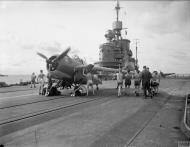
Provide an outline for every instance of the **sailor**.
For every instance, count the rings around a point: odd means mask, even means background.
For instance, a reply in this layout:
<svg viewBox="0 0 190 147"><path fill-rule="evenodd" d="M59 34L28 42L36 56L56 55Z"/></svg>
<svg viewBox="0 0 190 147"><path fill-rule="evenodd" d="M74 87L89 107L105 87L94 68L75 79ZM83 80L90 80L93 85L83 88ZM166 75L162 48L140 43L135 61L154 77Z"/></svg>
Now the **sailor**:
<svg viewBox="0 0 190 147"><path fill-rule="evenodd" d="M45 92L45 96L49 96L51 92L53 86L53 82L50 74L48 72L47 77L47 83L43 85L43 89L42 92L43 90L42 95L44 94L44 90Z"/></svg>
<svg viewBox="0 0 190 147"><path fill-rule="evenodd" d="M151 97L152 99L152 93L150 87L150 81L152 77L151 73L149 71L146 66L143 66L143 70L141 76L143 89L145 98L147 98L148 94L147 96L147 92L148 90L149 94Z"/></svg>
<svg viewBox="0 0 190 147"><path fill-rule="evenodd" d="M31 83L30 87L31 89L33 84L34 89L36 87L35 84L36 80L36 76L34 72L33 72L31 76Z"/></svg>
<svg viewBox="0 0 190 147"><path fill-rule="evenodd" d="M83 71L83 75L85 75L87 80L87 97L89 92L89 87L93 88L92 89L93 94L94 96L93 82L93 77L91 71L92 70L88 70L86 75L84 72L84 69Z"/></svg>
<svg viewBox="0 0 190 147"><path fill-rule="evenodd" d="M160 81L160 77L157 71L154 71L152 74L151 86L154 88L155 93L158 93L158 89Z"/></svg>
<svg viewBox="0 0 190 147"><path fill-rule="evenodd" d="M135 70L134 79L135 95L138 96L139 96L140 90L140 85L141 81L140 76L140 71L139 70Z"/></svg>
<svg viewBox="0 0 190 147"><path fill-rule="evenodd" d="M125 86L126 94L129 94L130 90L131 82L132 77L129 72L131 71L128 71L125 75L124 79L125 77Z"/></svg>
<svg viewBox="0 0 190 147"><path fill-rule="evenodd" d="M99 79L97 74L94 74L93 77L93 84L97 85L96 86L96 90L98 91L99 89L98 84L101 83L100 79Z"/></svg>
<svg viewBox="0 0 190 147"><path fill-rule="evenodd" d="M38 79L37 80L40 85L39 90L39 94L40 96L43 92L43 88L45 81L45 73L44 75L43 70L40 70L40 74L38 75Z"/></svg>
<svg viewBox="0 0 190 147"><path fill-rule="evenodd" d="M119 73L117 73L117 78L118 92L118 97L122 96L121 95L121 88L123 84L123 76L122 69L119 69Z"/></svg>

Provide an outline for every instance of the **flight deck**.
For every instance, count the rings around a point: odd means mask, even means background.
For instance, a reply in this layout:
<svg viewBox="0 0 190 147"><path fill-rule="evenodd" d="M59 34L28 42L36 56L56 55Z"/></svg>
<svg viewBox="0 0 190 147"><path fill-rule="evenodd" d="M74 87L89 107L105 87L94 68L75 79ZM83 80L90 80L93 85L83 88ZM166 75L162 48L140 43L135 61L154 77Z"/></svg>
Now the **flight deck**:
<svg viewBox="0 0 190 147"><path fill-rule="evenodd" d="M26 86L24 87L12 87L0 89L0 138L0 143L8 147L18 146L25 147L53 146L60 147L64 146L81 147L114 146L147 146L172 146L170 147L178 146L179 143L187 142L187 138L181 131L180 126L183 119L185 97L183 94L188 92L190 83L189 81L167 79L161 81L160 93L152 99L144 99L143 96L135 97L132 88L129 96L124 95L121 97L117 97L116 81L104 81L99 90L93 95L78 97L70 97L70 91L62 91L62 96L57 96L47 97L38 95L38 89L32 89Z"/></svg>

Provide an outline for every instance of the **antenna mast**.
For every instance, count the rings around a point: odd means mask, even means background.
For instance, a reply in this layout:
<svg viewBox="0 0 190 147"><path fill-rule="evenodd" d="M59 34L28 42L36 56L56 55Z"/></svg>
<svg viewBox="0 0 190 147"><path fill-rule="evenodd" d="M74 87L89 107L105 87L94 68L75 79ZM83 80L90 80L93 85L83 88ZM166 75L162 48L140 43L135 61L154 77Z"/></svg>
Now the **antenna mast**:
<svg viewBox="0 0 190 147"><path fill-rule="evenodd" d="M119 11L120 9L119 0L117 0L117 3L115 8L116 10L116 19L118 23L119 20Z"/></svg>
<svg viewBox="0 0 190 147"><path fill-rule="evenodd" d="M139 43L139 39L135 39L136 49L136 61L135 62L137 67L138 63L137 53L138 49L137 44Z"/></svg>
<svg viewBox="0 0 190 147"><path fill-rule="evenodd" d="M121 36L122 25L122 21L119 21L119 12L120 8L121 8L119 4L119 0L117 0L116 7L115 5L116 15L116 21L113 22L113 29L115 33L116 37L116 41L117 39L118 41Z"/></svg>

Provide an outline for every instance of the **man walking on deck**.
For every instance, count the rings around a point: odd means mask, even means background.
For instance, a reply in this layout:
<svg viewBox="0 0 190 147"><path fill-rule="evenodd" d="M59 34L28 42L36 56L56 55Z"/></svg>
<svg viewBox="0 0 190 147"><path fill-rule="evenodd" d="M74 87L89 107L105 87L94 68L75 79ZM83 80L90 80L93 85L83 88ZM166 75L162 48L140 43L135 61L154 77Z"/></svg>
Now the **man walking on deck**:
<svg viewBox="0 0 190 147"><path fill-rule="evenodd" d="M152 99L152 93L150 87L150 81L152 77L151 73L146 69L146 66L143 66L143 69L141 77L142 79L142 84L145 98L147 98L148 94L147 96L147 90Z"/></svg>

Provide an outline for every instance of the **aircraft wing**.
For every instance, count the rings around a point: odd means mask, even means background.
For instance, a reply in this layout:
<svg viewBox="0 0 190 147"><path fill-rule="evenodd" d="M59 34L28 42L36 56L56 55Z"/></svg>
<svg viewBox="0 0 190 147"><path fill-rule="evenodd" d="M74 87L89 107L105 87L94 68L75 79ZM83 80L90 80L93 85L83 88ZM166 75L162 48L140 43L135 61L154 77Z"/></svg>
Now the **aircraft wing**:
<svg viewBox="0 0 190 147"><path fill-rule="evenodd" d="M119 72L119 69L116 69L104 67L94 66L92 70L96 71L100 71L111 72Z"/></svg>
<svg viewBox="0 0 190 147"><path fill-rule="evenodd" d="M91 69L95 71L99 71L112 72L119 72L119 69L110 68L97 66L95 66ZM123 69L122 70L123 73L127 73L128 71L129 70ZM133 74L134 72L135 71L130 71L129 73Z"/></svg>
<svg viewBox="0 0 190 147"><path fill-rule="evenodd" d="M95 66L93 64L90 64L86 65L80 65L74 68L77 70L84 69L90 69L94 71L99 71L112 72L119 72L119 69L109 68L105 67ZM122 72L127 72L127 70L123 70L122 68Z"/></svg>
<svg viewBox="0 0 190 147"><path fill-rule="evenodd" d="M109 68L105 67L95 66L93 64L89 64L87 65L80 65L75 68L76 70L85 69L91 69L93 71L98 71L113 72L119 72L119 69ZM128 70L123 70L122 68L122 72L126 73L127 71Z"/></svg>
<svg viewBox="0 0 190 147"><path fill-rule="evenodd" d="M164 77L175 74L176 73L166 73L160 72L160 74L163 78Z"/></svg>
<svg viewBox="0 0 190 147"><path fill-rule="evenodd" d="M165 76L167 76L175 74L176 73L164 73Z"/></svg>
<svg viewBox="0 0 190 147"><path fill-rule="evenodd" d="M74 68L76 69L83 69L88 67L88 65L79 65Z"/></svg>

